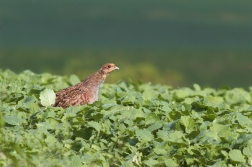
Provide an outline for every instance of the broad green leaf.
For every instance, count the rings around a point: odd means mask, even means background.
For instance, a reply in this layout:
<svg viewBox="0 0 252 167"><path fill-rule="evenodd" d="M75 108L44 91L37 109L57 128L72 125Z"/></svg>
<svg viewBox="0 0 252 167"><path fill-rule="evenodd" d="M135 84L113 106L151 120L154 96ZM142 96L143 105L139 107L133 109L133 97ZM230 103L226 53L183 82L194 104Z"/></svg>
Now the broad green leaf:
<svg viewBox="0 0 252 167"><path fill-rule="evenodd" d="M159 117L154 113L149 113L146 117L145 121L146 125L154 123L157 121L159 121Z"/></svg>
<svg viewBox="0 0 252 167"><path fill-rule="evenodd" d="M123 95L119 95L122 97L118 99L120 100L122 104L126 105L133 104L137 102L138 102L139 99L137 95L136 97L136 94L132 92L129 91L125 94L123 91Z"/></svg>
<svg viewBox="0 0 252 167"><path fill-rule="evenodd" d="M50 129L54 129L54 126L48 122L40 122L42 123L37 123L36 126L41 129L47 130Z"/></svg>
<svg viewBox="0 0 252 167"><path fill-rule="evenodd" d="M250 94L243 89L239 88L236 88L232 90L226 92L225 98L228 104L236 104L248 102L251 103L251 98Z"/></svg>
<svg viewBox="0 0 252 167"><path fill-rule="evenodd" d="M196 91L200 91L201 89L201 87L197 84L193 84L193 86Z"/></svg>
<svg viewBox="0 0 252 167"><path fill-rule="evenodd" d="M107 134L111 134L111 126L112 122L111 124L110 120L106 119L108 120L105 120L103 124L103 128L105 129L105 133ZM119 128L121 128L120 126Z"/></svg>
<svg viewBox="0 0 252 167"><path fill-rule="evenodd" d="M71 77L69 78L71 85L74 85L80 82L79 78L77 77L79 76L77 76L73 74L69 76Z"/></svg>
<svg viewBox="0 0 252 167"><path fill-rule="evenodd" d="M191 165L193 165L196 159L197 160L196 158L195 158L185 158L186 162L186 164Z"/></svg>
<svg viewBox="0 0 252 167"><path fill-rule="evenodd" d="M148 91L144 91L143 94L143 99L146 101L151 101L157 99L158 95L158 92L151 90L146 90Z"/></svg>
<svg viewBox="0 0 252 167"><path fill-rule="evenodd" d="M252 106L250 106L245 110L248 111L252 111Z"/></svg>
<svg viewBox="0 0 252 167"><path fill-rule="evenodd" d="M56 128L58 126L59 122L53 118L48 118L47 120L46 118L46 123L48 123L51 128Z"/></svg>
<svg viewBox="0 0 252 167"><path fill-rule="evenodd" d="M101 125L99 123L92 121L88 122L88 124L89 126L94 128L95 129L99 132L101 129Z"/></svg>
<svg viewBox="0 0 252 167"><path fill-rule="evenodd" d="M55 103L55 100L56 96L53 90L49 89L46 89L40 93L40 96L41 104L46 107L50 106Z"/></svg>
<svg viewBox="0 0 252 167"><path fill-rule="evenodd" d="M166 165L166 166L173 167L178 167L179 165L172 159L168 158L164 160L164 161Z"/></svg>
<svg viewBox="0 0 252 167"><path fill-rule="evenodd" d="M193 131L195 123L193 119L191 117L187 116L181 116L181 123L185 126L187 134L188 132L189 134L192 130Z"/></svg>
<svg viewBox="0 0 252 167"><path fill-rule="evenodd" d="M77 116L77 114L80 110L79 111L78 107L71 106L69 107L65 110L65 116L68 117L73 117Z"/></svg>
<svg viewBox="0 0 252 167"><path fill-rule="evenodd" d="M240 113L237 113L237 120L241 126L245 126L250 127L252 126L252 120L245 116Z"/></svg>
<svg viewBox="0 0 252 167"><path fill-rule="evenodd" d="M5 116L4 119L5 122L11 125L20 125L25 122L25 120L18 116Z"/></svg>
<svg viewBox="0 0 252 167"><path fill-rule="evenodd" d="M134 120L134 119L139 118L144 118L145 116L144 112L142 110L138 109L137 109L131 108L133 109L129 109L129 110L125 112L129 112L130 116L130 118Z"/></svg>
<svg viewBox="0 0 252 167"><path fill-rule="evenodd" d="M252 146L248 146L250 147L245 147L243 150L243 154L244 154L249 158L251 158L252 156Z"/></svg>
<svg viewBox="0 0 252 167"><path fill-rule="evenodd" d="M204 104L208 106L214 107L215 109L215 107L222 108L223 108L224 97L223 99L223 97L213 96L208 96L204 98Z"/></svg>
<svg viewBox="0 0 252 167"><path fill-rule="evenodd" d="M172 111L171 108L170 108L168 103L166 103L162 106L161 110L163 110L165 112L171 112Z"/></svg>
<svg viewBox="0 0 252 167"><path fill-rule="evenodd" d="M52 144L57 142L57 141L55 137L51 135L48 135L45 140L46 143L50 143L51 146L51 144L54 145Z"/></svg>
<svg viewBox="0 0 252 167"><path fill-rule="evenodd" d="M34 103L29 105L29 109L30 113L35 113L41 110L38 104L39 103Z"/></svg>
<svg viewBox="0 0 252 167"><path fill-rule="evenodd" d="M148 127L147 129L152 132L153 131L158 129L162 127L163 125L164 124L160 121L158 121Z"/></svg>
<svg viewBox="0 0 252 167"><path fill-rule="evenodd" d="M24 102L24 106L28 107L30 107L28 106L37 101L37 100L35 96L26 96L24 99L23 104Z"/></svg>
<svg viewBox="0 0 252 167"><path fill-rule="evenodd" d="M244 156L242 154L240 150L233 149L235 150L231 150L229 153L229 156L232 161L237 162L245 162Z"/></svg>
<svg viewBox="0 0 252 167"><path fill-rule="evenodd" d="M125 132L126 128L126 127L122 122L119 126L120 133L123 134Z"/></svg>
<svg viewBox="0 0 252 167"><path fill-rule="evenodd" d="M79 155L73 155L75 156L71 156L70 161L70 165L73 167L83 166L82 165L82 163Z"/></svg>
<svg viewBox="0 0 252 167"><path fill-rule="evenodd" d="M158 164L159 162L156 160L152 159L148 159L148 160L143 161L143 163L149 166L153 166Z"/></svg>
<svg viewBox="0 0 252 167"><path fill-rule="evenodd" d="M158 130L157 135L157 137L163 140L164 141L166 141L168 138L168 133L164 130Z"/></svg>
<svg viewBox="0 0 252 167"><path fill-rule="evenodd" d="M168 135L168 140L175 143L185 143L185 141L184 134L180 131L175 131L169 134Z"/></svg>
<svg viewBox="0 0 252 167"><path fill-rule="evenodd" d="M183 99L191 95L192 94L192 90L188 88L182 88L175 91L175 97L178 99Z"/></svg>
<svg viewBox="0 0 252 167"><path fill-rule="evenodd" d="M134 166L132 162L129 160L130 161L122 162L124 163L120 166L123 167L130 167Z"/></svg>
<svg viewBox="0 0 252 167"><path fill-rule="evenodd" d="M227 167L226 162L227 161L218 161L212 165L209 165L209 167Z"/></svg>
<svg viewBox="0 0 252 167"><path fill-rule="evenodd" d="M161 154L165 155L172 150L172 147L167 144L167 142L159 142L153 141L153 142L155 146L153 150L156 154Z"/></svg>
<svg viewBox="0 0 252 167"><path fill-rule="evenodd" d="M141 130L136 130L136 136L141 140L147 141L151 141L153 138L153 136L150 131L149 131L145 129Z"/></svg>
<svg viewBox="0 0 252 167"><path fill-rule="evenodd" d="M213 133L214 134L210 135L216 139L218 139L220 137L225 137L225 138L229 136L232 136L229 125L225 125L214 123L210 128L210 129Z"/></svg>

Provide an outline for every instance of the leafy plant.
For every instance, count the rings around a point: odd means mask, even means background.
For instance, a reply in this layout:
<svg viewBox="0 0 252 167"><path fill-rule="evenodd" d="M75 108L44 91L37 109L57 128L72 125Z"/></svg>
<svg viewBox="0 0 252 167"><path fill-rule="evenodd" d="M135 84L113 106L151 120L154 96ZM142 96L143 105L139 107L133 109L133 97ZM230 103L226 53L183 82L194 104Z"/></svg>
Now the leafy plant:
<svg viewBox="0 0 252 167"><path fill-rule="evenodd" d="M252 119L251 93L252 87L249 91L239 88L218 90L210 88L202 88L195 84L193 89L184 87L177 89L164 85L138 84L123 82L115 84L103 84L100 90L99 101L89 105L65 108L51 107L55 96L54 91L76 83L80 80L74 76L69 77L55 76L48 74L35 74L30 71L26 71L16 74L8 70L0 70L0 77L0 162L0 166L175 166L251 166L252 150Z"/></svg>

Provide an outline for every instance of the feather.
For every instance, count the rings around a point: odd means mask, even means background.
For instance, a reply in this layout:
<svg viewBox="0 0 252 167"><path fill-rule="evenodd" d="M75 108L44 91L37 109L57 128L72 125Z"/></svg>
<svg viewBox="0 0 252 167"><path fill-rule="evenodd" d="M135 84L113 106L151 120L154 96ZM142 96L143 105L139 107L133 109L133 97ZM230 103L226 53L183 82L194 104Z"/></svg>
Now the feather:
<svg viewBox="0 0 252 167"><path fill-rule="evenodd" d="M98 100L98 94L99 88L101 83L103 83L107 76L113 71L120 68L114 66L116 65L112 63L108 63L104 65L98 71L91 75L81 82L73 86L60 90L56 93L56 99L54 104L52 105L55 107L61 107L66 108L70 106L75 106L79 105L90 104Z"/></svg>

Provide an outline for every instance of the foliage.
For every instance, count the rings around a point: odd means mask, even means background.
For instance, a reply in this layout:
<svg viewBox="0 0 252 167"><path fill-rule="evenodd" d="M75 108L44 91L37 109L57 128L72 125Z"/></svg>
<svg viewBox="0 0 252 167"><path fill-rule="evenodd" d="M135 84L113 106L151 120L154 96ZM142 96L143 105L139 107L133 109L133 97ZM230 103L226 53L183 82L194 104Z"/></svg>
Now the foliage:
<svg viewBox="0 0 252 167"><path fill-rule="evenodd" d="M252 122L251 89L247 91L241 88L216 90L211 88L202 89L199 85L195 84L193 89L185 87L176 89L168 86L119 82L115 84L102 84L100 93L99 101L92 104L64 109L57 107L51 107L52 90L58 90L79 81L74 74L70 77L54 76L50 74L35 74L30 71L25 71L19 74L1 70L0 75L0 162L0 166L123 166L214 166L218 167L227 166L249 166L252 159Z"/></svg>

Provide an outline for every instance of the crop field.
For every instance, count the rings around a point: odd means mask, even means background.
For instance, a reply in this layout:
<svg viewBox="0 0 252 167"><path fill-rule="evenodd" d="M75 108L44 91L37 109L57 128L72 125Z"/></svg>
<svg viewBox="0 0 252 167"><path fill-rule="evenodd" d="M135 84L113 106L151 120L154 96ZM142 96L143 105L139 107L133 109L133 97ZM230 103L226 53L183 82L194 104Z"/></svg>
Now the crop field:
<svg viewBox="0 0 252 167"><path fill-rule="evenodd" d="M8 70L0 70L0 78L0 166L35 166L39 167L52 166L78 167L83 166L122 166L126 167L137 166L168 166L172 167L199 166L231 167L236 166L250 166L252 159L252 109L251 102L252 88L245 90L240 88L224 89L202 88L195 83L192 88L184 87L177 89L164 85L138 84L120 81L114 84L103 84L100 90L99 101L92 104L64 109L50 106L53 102L56 95L52 92L80 82L76 75L68 76L56 76L48 73L36 74L30 71L23 71L20 75Z"/></svg>

